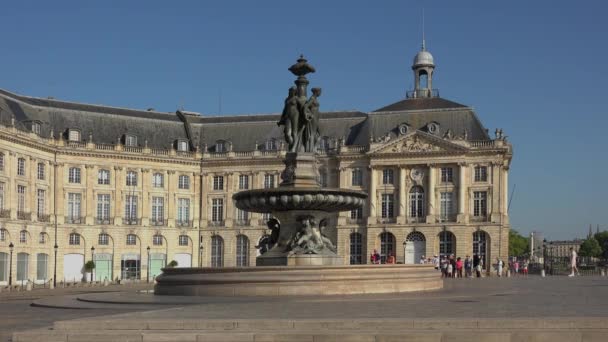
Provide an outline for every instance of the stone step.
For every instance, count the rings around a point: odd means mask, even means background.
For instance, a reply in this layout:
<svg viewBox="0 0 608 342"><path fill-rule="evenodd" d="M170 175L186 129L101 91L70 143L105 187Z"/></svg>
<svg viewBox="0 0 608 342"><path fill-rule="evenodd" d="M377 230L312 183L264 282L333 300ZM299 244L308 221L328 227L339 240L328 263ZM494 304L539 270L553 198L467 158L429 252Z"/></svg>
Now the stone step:
<svg viewBox="0 0 608 342"><path fill-rule="evenodd" d="M172 330L143 331L139 330L117 330L75 331L41 329L23 332L14 333L13 342L32 342L36 341L59 342L105 342L109 341L124 342L219 342L275 342L279 341L302 342L404 342L414 341L435 342L453 341L506 342L540 341L563 342L605 342L608 333L608 329L573 330L569 329L524 329L520 330L502 329L473 329L437 330L403 329L399 331L375 331L331 330L318 332L308 330L282 331L262 331L240 332L226 331L222 332Z"/></svg>

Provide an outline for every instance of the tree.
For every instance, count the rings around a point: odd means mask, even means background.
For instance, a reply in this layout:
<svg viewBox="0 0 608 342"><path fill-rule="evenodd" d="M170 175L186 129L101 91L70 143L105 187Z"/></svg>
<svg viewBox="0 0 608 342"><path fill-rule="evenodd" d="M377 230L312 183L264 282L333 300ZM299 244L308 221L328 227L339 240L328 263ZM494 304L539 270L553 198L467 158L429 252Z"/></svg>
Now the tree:
<svg viewBox="0 0 608 342"><path fill-rule="evenodd" d="M608 259L608 231L604 231L595 234L594 237L597 241L599 245L602 250L602 254L603 258Z"/></svg>
<svg viewBox="0 0 608 342"><path fill-rule="evenodd" d="M522 256L528 254L529 250L529 239L521 235L515 230L511 229L509 232L509 255L512 256L518 256L516 257Z"/></svg>
<svg viewBox="0 0 608 342"><path fill-rule="evenodd" d="M96 266L94 261L93 260L88 260L84 266L85 270L87 273L91 273L91 283L93 280L93 270L94 270ZM86 280L85 281L86 283Z"/></svg>
<svg viewBox="0 0 608 342"><path fill-rule="evenodd" d="M588 257L597 257L601 256L602 252L602 249L596 239L592 237L589 238L585 240L584 240L580 247L579 251L579 255L581 256Z"/></svg>

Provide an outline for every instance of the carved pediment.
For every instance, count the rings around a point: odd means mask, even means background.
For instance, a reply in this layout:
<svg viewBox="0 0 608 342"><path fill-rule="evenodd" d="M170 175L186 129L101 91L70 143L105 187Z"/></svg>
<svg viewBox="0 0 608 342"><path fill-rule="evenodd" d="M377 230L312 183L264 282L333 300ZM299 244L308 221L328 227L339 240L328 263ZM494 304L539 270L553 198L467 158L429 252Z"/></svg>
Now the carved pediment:
<svg viewBox="0 0 608 342"><path fill-rule="evenodd" d="M466 151L466 148L462 146L428 134L420 132L415 132L403 136L390 142L376 147L369 152L371 154L414 153L450 152L461 152Z"/></svg>

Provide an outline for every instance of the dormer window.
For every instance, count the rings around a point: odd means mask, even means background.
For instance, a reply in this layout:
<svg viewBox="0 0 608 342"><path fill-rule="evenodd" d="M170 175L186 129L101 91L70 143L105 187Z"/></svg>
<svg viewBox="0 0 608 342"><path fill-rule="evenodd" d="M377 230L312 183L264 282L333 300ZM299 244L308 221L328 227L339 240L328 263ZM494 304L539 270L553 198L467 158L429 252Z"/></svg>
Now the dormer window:
<svg viewBox="0 0 608 342"><path fill-rule="evenodd" d="M81 134L79 130L74 129L70 129L68 133L68 139L69 141L80 142L81 140Z"/></svg>
<svg viewBox="0 0 608 342"><path fill-rule="evenodd" d="M427 131L431 134L438 134L439 132L439 124L435 122L430 122L432 123L427 124Z"/></svg>
<svg viewBox="0 0 608 342"><path fill-rule="evenodd" d="M138 146L137 145L137 137L133 135L126 135L125 138L125 146L134 147Z"/></svg>
<svg viewBox="0 0 608 342"><path fill-rule="evenodd" d="M274 139L269 139L271 140L267 140L265 144L265 150L269 151L273 151L277 149L277 147L276 140Z"/></svg>
<svg viewBox="0 0 608 342"><path fill-rule="evenodd" d="M215 145L215 152L221 153L226 151L226 143L223 141L217 141Z"/></svg>
<svg viewBox="0 0 608 342"><path fill-rule="evenodd" d="M40 135L41 129L41 124L38 122L32 122L32 127L31 125L32 132L38 135Z"/></svg>
<svg viewBox="0 0 608 342"><path fill-rule="evenodd" d="M188 142L184 140L179 140L177 143L177 150L180 151L188 151L189 149Z"/></svg>

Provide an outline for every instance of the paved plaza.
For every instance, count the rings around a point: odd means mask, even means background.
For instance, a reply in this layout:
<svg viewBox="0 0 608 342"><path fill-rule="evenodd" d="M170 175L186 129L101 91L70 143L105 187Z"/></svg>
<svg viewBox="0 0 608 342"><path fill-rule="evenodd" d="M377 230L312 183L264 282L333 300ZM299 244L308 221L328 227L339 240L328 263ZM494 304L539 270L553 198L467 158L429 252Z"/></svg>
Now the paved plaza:
<svg viewBox="0 0 608 342"><path fill-rule="evenodd" d="M39 298L5 298L1 300L0 321L3 341L7 341L12 331L20 331L49 326L54 322L79 318L76 324L94 324L98 327L98 322L161 322L179 317L180 321L229 320L250 319L275 321L319 319L326 320L347 319L368 321L416 320L439 324L443 321L458 324L458 319L465 324L473 319L490 319L526 321L570 319L577 322L596 321L608 322L608 277L546 277L531 276L516 278L451 279L445 281L444 290L421 293L348 296L300 297L285 298L269 297L213 297L174 297L154 296L131 288L124 291L77 293L68 293L58 296L46 296ZM38 305L62 307L56 308L28 306L33 302Z"/></svg>

